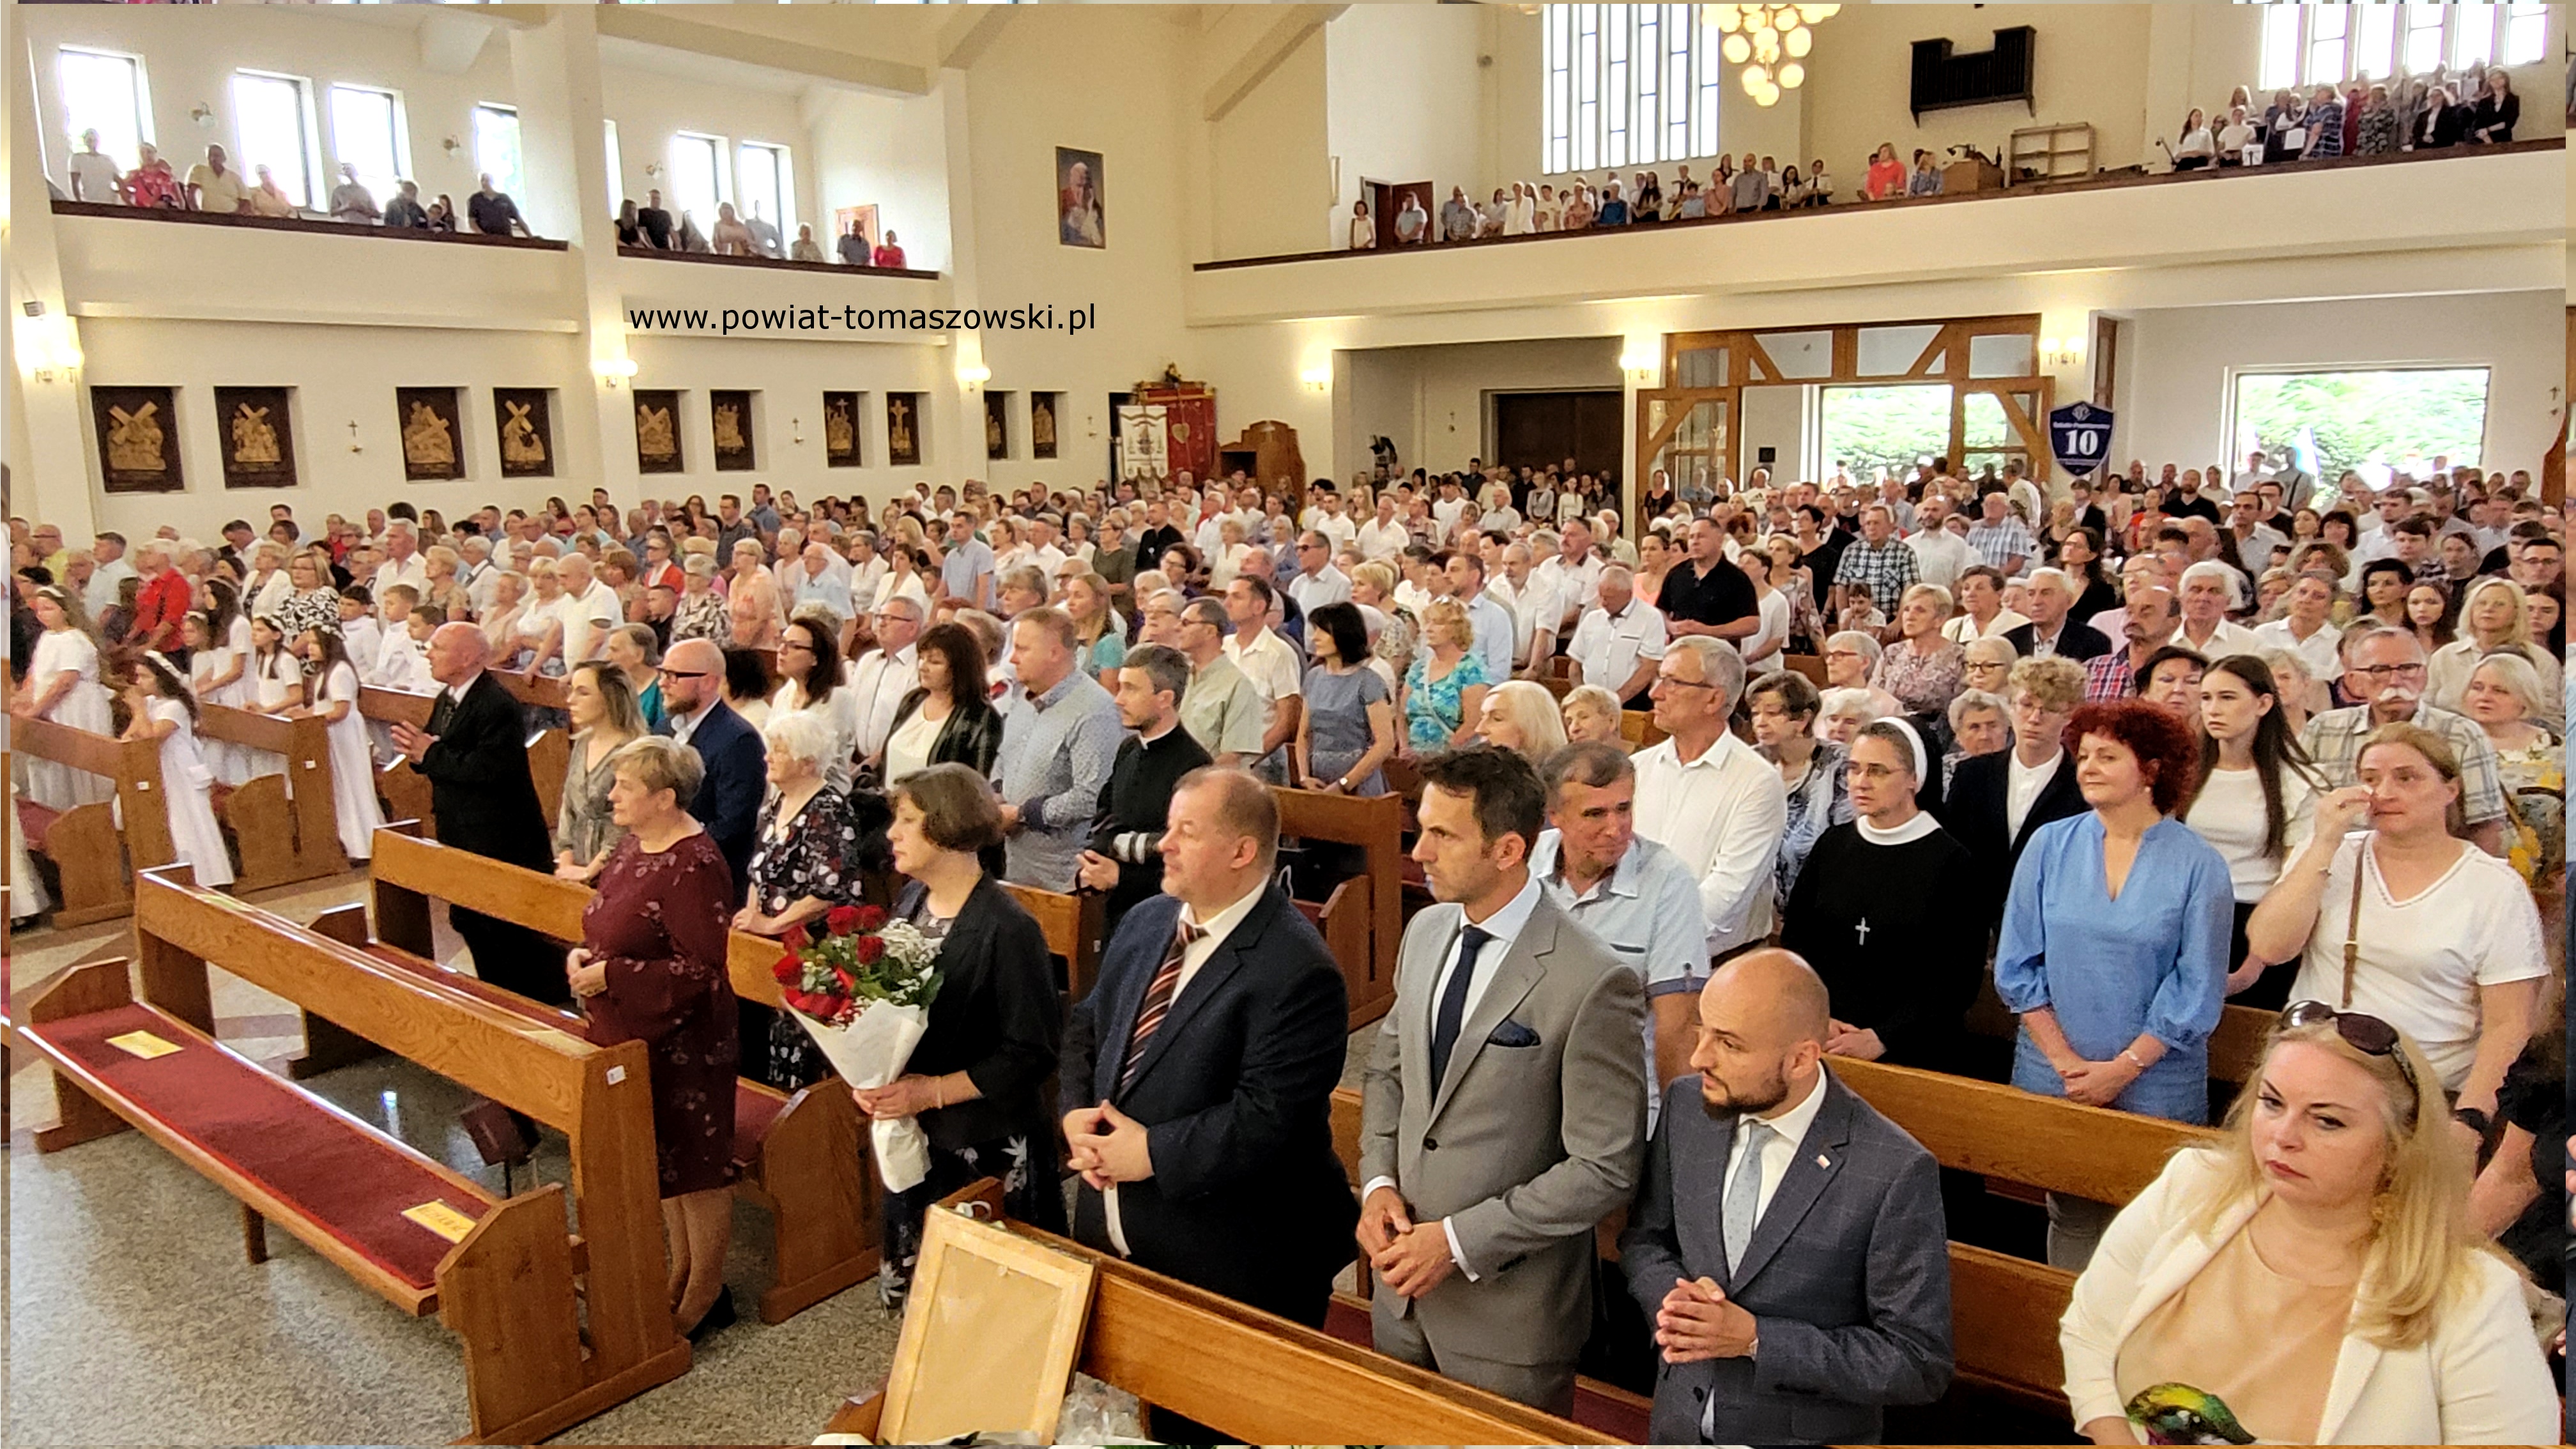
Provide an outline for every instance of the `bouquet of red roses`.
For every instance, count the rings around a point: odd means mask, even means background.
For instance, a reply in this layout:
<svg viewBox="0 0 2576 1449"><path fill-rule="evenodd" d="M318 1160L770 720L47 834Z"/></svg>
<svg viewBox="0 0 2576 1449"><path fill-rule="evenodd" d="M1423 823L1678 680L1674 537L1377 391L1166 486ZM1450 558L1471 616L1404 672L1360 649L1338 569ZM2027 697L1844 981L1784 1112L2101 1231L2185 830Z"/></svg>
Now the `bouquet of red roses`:
<svg viewBox="0 0 2576 1449"><path fill-rule="evenodd" d="M926 1028L927 1008L939 988L938 948L907 921L891 920L880 907L844 905L827 912L819 935L798 924L785 938L786 951L773 968L784 1002L844 1079L856 1088L881 1087L899 1077ZM915 1186L928 1175L927 1139L917 1121L904 1119L872 1123L872 1137L881 1179L897 1192Z"/></svg>

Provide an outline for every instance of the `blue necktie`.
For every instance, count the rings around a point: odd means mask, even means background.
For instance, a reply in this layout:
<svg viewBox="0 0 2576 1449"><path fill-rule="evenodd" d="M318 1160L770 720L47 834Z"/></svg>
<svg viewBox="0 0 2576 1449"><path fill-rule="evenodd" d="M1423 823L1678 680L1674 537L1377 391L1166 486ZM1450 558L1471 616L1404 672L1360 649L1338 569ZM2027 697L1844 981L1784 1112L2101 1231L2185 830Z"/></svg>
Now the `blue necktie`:
<svg viewBox="0 0 2576 1449"><path fill-rule="evenodd" d="M1461 931L1458 961L1448 980L1436 1010L1430 1049L1431 1081L1436 1089L1445 1076L1445 1070L1461 1028L1470 984L1478 955L1483 945L1493 939L1492 934L1473 926L1467 926Z"/></svg>

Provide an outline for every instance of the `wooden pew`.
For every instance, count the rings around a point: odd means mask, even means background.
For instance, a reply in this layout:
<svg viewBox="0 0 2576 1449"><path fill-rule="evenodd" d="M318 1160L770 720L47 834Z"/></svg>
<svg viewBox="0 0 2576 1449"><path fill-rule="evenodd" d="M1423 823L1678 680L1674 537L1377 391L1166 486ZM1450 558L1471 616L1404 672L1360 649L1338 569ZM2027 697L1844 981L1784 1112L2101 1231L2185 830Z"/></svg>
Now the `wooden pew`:
<svg viewBox="0 0 2576 1449"><path fill-rule="evenodd" d="M398 759L377 772L377 790L387 809L388 818L418 821L424 834L435 836L431 784L408 760ZM400 723L425 729L437 696L432 693L417 693L367 686L360 690L359 711L367 719L389 724Z"/></svg>
<svg viewBox="0 0 2576 1449"><path fill-rule="evenodd" d="M170 864L177 858L164 797L157 741L123 740L77 729L44 719L13 717L7 721L9 751L106 777L114 782L116 808L105 801L61 812L46 822L40 842L30 842L56 865L59 881L52 923L66 929L126 915L134 908L133 876L143 870ZM21 819L41 812L22 801Z"/></svg>
<svg viewBox="0 0 2576 1449"><path fill-rule="evenodd" d="M1353 1030L1381 1018L1392 1007L1403 926L1401 888L1406 857L1401 839L1405 809L1400 796L1354 797L1273 786L1284 835L1357 846L1364 850L1364 872L1345 880L1314 915L1346 977L1350 1025Z"/></svg>
<svg viewBox="0 0 2576 1449"><path fill-rule="evenodd" d="M2265 1044L2278 1018L2277 1012L2231 1005L2223 1009L2221 1022L2208 1040L2210 1075L2213 1081L2242 1087L2259 1067ZM2214 1116L2223 1105L2213 1096L2212 1107Z"/></svg>
<svg viewBox="0 0 2576 1449"><path fill-rule="evenodd" d="M1100 953L1105 945L1105 897L1091 892L1065 894L1002 881L1003 887L1039 923L1049 952L1067 962L1067 1003L1083 1000L1097 980Z"/></svg>
<svg viewBox="0 0 2576 1449"><path fill-rule="evenodd" d="M1006 1221L1008 1228L1052 1250L1092 1262L1097 1275L1077 1367L1092 1377L1248 1443L1393 1442L1423 1444L1587 1444L1601 1442L1592 1430L1401 1363L1333 1337L1179 1282L1057 1236ZM844 1402L826 1432L876 1437L883 1386ZM1001 1218L999 1186L987 1178L953 1197L986 1209L977 1215Z"/></svg>
<svg viewBox="0 0 2576 1449"><path fill-rule="evenodd" d="M2175 1150L2218 1140L2213 1129L2027 1094L2011 1087L1923 1070L1837 1057L1829 1065L1846 1086L1921 1142L1943 1165L1996 1179L2113 1204L2125 1204L2155 1179Z"/></svg>
<svg viewBox="0 0 2576 1449"><path fill-rule="evenodd" d="M1644 749L1662 741L1667 735L1654 723L1651 711L1623 710L1621 723L1622 737L1635 749Z"/></svg>
<svg viewBox="0 0 2576 1449"><path fill-rule="evenodd" d="M21 1034L52 1062L64 1104L63 1125L44 1144L50 1151L132 1124L245 1203L245 1245L254 1263L265 1258L265 1224L278 1223L409 1313L436 1313L463 1340L471 1442L535 1443L687 1370L691 1348L674 1331L668 1304L645 1048L638 1042L604 1048L538 1025L231 898L193 888L183 866L143 875L135 908L142 1002L127 1001L122 969L87 969L47 994ZM213 1044L208 963L215 963L468 1088L562 1131L569 1140L581 1238L572 1237L561 1186L501 1200ZM432 1263L397 1202L437 1200L475 1225ZM106 1037L146 1029L183 1049L147 1064L125 1056Z"/></svg>
<svg viewBox="0 0 2576 1449"><path fill-rule="evenodd" d="M258 776L231 789L222 811L240 857L234 888L247 891L340 874L350 867L337 832L326 722L315 716L284 717L210 704L201 706L199 735L283 756L283 773Z"/></svg>
<svg viewBox="0 0 2576 1449"><path fill-rule="evenodd" d="M562 792L570 761L569 731L565 728L550 726L530 729L527 750L531 775L549 832L557 828ZM492 674L528 709L569 713L565 679L519 671L491 670Z"/></svg>
<svg viewBox="0 0 2576 1449"><path fill-rule="evenodd" d="M876 1233L878 1181L865 1154L866 1135L851 1094L836 1076L790 1094L756 1081L738 1080L734 1114L738 1193L771 1213L776 1279L760 1298L761 1319L775 1324L875 1274L879 1256ZM403 821L379 831L371 870L376 940L411 957L410 967L470 981L435 964L429 902L442 899L568 942L581 939L580 915L594 894L586 887L418 839ZM784 952L779 942L734 931L729 944L728 972L737 996L776 1008L782 1003L772 968ZM496 990L524 1015L557 1016L551 1007ZM332 1042L331 1058L347 1058L326 1025L316 1027L308 1014L309 1039Z"/></svg>
<svg viewBox="0 0 2576 1449"><path fill-rule="evenodd" d="M1821 656L1811 655L1783 654L1781 658L1785 667L1804 676L1820 691L1826 687L1827 674L1825 662Z"/></svg>

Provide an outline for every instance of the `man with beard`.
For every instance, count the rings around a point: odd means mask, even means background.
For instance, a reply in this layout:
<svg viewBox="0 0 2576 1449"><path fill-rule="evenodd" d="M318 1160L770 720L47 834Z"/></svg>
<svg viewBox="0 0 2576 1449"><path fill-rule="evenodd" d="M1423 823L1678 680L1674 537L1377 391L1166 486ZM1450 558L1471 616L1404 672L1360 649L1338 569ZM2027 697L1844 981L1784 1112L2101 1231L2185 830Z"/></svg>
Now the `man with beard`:
<svg viewBox="0 0 2576 1449"><path fill-rule="evenodd" d="M1634 1215L1619 1244L1631 1293L1654 1319L1659 1361L1649 1443L1874 1442L1882 1436L1884 1406L1933 1402L1953 1374L1948 1256L1936 1161L1926 1149L1838 1082L1821 1060L1832 1017L1826 986L1797 954L1769 947L1727 962L1701 992L1693 1075L1670 1084Z"/></svg>

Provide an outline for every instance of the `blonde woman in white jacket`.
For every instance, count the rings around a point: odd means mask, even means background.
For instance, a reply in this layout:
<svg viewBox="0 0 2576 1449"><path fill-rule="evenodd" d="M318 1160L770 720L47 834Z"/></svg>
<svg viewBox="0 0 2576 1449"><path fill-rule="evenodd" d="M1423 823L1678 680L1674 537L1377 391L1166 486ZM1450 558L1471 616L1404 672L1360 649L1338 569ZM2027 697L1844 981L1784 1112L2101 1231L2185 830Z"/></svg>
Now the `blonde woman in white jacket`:
<svg viewBox="0 0 2576 1449"><path fill-rule="evenodd" d="M2381 1019L2300 1001L2291 1005L2216 1146L2179 1152L2150 1187L2120 1212L2076 1286L2060 1332L2068 1395L2078 1428L2095 1444L2226 1442L2445 1444L2552 1442L2557 1434L2557 1399L2514 1266L2480 1238L2467 1212L2470 1159L2422 1051Z"/></svg>

